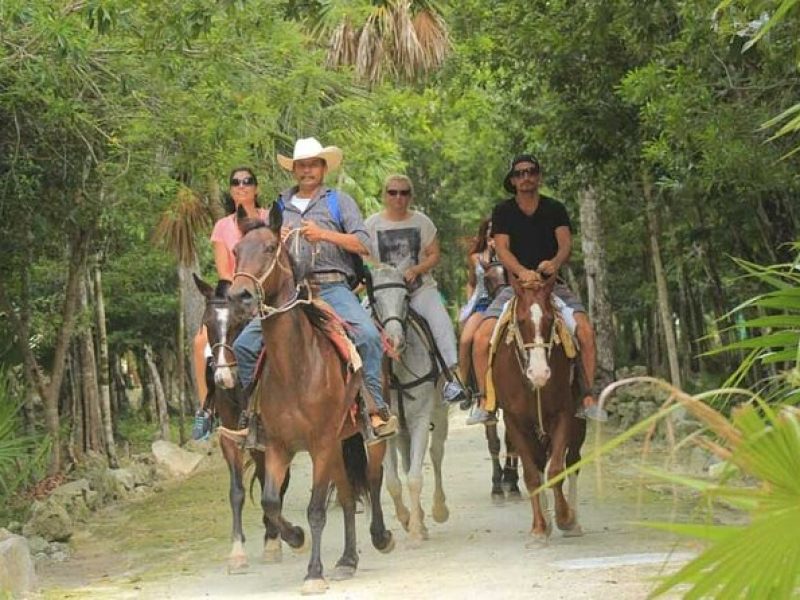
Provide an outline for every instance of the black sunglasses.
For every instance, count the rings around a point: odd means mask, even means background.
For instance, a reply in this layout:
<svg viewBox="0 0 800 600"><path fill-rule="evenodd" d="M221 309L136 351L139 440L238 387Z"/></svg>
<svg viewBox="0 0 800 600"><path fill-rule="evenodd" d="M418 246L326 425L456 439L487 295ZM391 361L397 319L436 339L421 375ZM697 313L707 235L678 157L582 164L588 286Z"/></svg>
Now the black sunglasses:
<svg viewBox="0 0 800 600"><path fill-rule="evenodd" d="M513 169L511 173L513 177L521 177L527 175L533 176L539 173L539 167L531 167L529 168L514 170Z"/></svg>
<svg viewBox="0 0 800 600"><path fill-rule="evenodd" d="M245 186L251 186L255 185L255 181L254 177L250 176L242 179L234 178L230 178L230 187Z"/></svg>
<svg viewBox="0 0 800 600"><path fill-rule="evenodd" d="M385 191L387 192L386 193L391 196L398 196L396 195L405 196L403 197L412 195L411 194L411 190L409 189L389 189Z"/></svg>

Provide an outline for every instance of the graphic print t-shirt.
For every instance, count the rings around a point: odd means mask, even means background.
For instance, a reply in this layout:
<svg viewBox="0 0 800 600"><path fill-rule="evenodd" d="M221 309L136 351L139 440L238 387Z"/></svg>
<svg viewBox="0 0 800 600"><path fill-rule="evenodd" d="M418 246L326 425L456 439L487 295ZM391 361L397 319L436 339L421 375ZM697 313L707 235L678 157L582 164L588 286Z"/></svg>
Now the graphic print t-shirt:
<svg viewBox="0 0 800 600"><path fill-rule="evenodd" d="M415 211L410 211L410 216L402 221L392 221L383 217L382 213L375 214L368 218L365 223L366 228L370 235L370 253L373 259L380 262L393 265L402 271L417 265L424 257L424 251L435 239L437 229L431 220L422 213ZM429 272L418 277L409 287L412 292L425 287L432 287L437 284Z"/></svg>

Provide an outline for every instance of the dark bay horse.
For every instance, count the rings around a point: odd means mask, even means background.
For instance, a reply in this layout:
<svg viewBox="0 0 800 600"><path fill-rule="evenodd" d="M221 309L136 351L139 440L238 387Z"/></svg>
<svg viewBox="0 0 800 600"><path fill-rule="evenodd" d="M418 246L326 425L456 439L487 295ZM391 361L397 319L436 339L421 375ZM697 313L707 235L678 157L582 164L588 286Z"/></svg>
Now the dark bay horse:
<svg viewBox="0 0 800 600"><path fill-rule="evenodd" d="M580 450L586 434L586 421L575 417L579 388L578 376L573 376L573 365L557 338L554 310L550 299L555 280L553 276L528 287L515 284L516 302L508 308L515 311L508 326L512 330L500 338L492 364L492 375L499 405L503 410L504 420L509 438L520 456L527 490L531 493L543 483L542 478L553 478L580 459ZM569 536L582 535L577 518L577 474L569 478L569 498L565 497L561 482L553 486L556 525ZM531 496L533 519L531 534L537 541L546 541L552 529L546 515L546 491Z"/></svg>
<svg viewBox="0 0 800 600"><path fill-rule="evenodd" d="M307 512L311 533L311 554L302 593L320 593L327 589L321 558L321 536L326 520L326 504L332 483L336 486L338 499L344 511L345 548L336 565L335 577L340 579L354 576L358 563L355 517L357 496L371 499L372 519L370 530L373 544L380 551L389 552L394 544L392 534L385 527L380 500L385 443L372 444L367 452L359 431L360 421L354 414L355 400L361 378L361 372L349 373L324 328L330 324L325 313L298 293L301 287L295 277L295 265L281 239L282 213L274 204L269 214L269 226L259 222L249 224L235 250L237 269L229 293L232 303L249 316L257 314L261 319L266 365L259 377L255 400L265 434L265 483L262 495L262 506L269 519L277 525L282 538L294 547L303 545L305 534L301 528L293 526L282 516L280 494L287 468L298 451L309 451L312 463L312 490Z"/></svg>
<svg viewBox="0 0 800 600"><path fill-rule="evenodd" d="M421 501L423 478L423 460L429 450L434 474L434 487L432 515L436 522L445 522L449 517L442 481L442 466L445 442L448 434L448 408L443 402L437 383L440 371L424 330L425 325L420 316L410 309L408 288L401 270L387 264L381 264L371 269L370 305L373 318L384 331L395 351L395 355L385 357L384 368L386 398L391 400L391 411L399 417L400 429L397 436L388 440L388 451L384 462L386 469L386 487L394 503L397 518L408 532L413 546L428 538ZM403 501L403 489L398 472L398 455L401 460L405 474L410 510Z"/></svg>
<svg viewBox="0 0 800 600"><path fill-rule="evenodd" d="M217 413L223 426L232 429L236 428L242 411L245 407L245 398L238 381L235 356L231 345L240 329L235 326L228 300L226 287L221 281L216 289L195 275L194 282L207 301L201 322L206 328L208 341L211 348L211 369L214 381L207 381L210 392L206 405ZM237 444L227 437L219 436L220 447L229 469L230 479L229 497L232 515L232 548L228 560L228 573L240 572L249 566L244 545L245 539L242 526L242 511L245 500L245 489L243 477L243 453ZM264 559L268 562L279 562L281 558L281 544L277 527L264 514L263 519L266 531L264 541ZM264 475L263 453L252 449L251 454L255 467L256 475L263 489ZM289 479L288 473L280 495L285 494Z"/></svg>

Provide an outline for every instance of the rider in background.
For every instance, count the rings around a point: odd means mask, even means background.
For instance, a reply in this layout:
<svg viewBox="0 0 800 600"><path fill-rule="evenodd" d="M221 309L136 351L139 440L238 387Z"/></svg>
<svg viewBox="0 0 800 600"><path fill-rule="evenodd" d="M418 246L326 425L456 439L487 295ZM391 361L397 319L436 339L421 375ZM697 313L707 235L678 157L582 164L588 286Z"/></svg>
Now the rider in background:
<svg viewBox="0 0 800 600"><path fill-rule="evenodd" d="M467 397L464 390L453 374L458 366L457 346L453 326L431 272L440 261L440 249L436 227L428 217L420 212L409 208L414 194L413 184L408 176L395 174L386 178L383 188L384 209L368 218L365 223L370 236L370 253L374 260L391 265L403 271L410 296L410 306L426 320L446 366L442 391L443 399L447 402L457 402Z"/></svg>
<svg viewBox="0 0 800 600"><path fill-rule="evenodd" d="M504 188L514 196L499 204L493 209L492 220L497 255L511 277L515 277L523 284L529 284L556 273L570 258L572 243L571 224L566 209L562 203L540 193L541 171L539 161L531 154L523 154L514 158L504 181ZM589 416L603 421L606 417L599 410L591 390L594 381L596 352L594 332L583 305L574 293L562 282L558 280L553 291L557 308L578 339L585 382L586 393L578 410L578 416ZM513 297L513 287L507 286L500 290L487 310L474 338L473 357L480 393L484 395L489 356L489 346L495 323L502 313L505 303Z"/></svg>
<svg viewBox="0 0 800 600"><path fill-rule="evenodd" d="M485 277L486 270L489 265L497 260L494 250L494 241L492 237L490 219L486 218L480 222L478 232L468 253L469 268L467 286L467 295L469 299L459 315L459 320L461 324L461 333L459 343L459 363L462 375L467 381L472 364L472 341L476 331L483 319L483 314L490 304L492 299L486 284ZM490 422L494 418L485 409L483 400L481 396L478 406L474 407L472 413L465 419L468 425Z"/></svg>
<svg viewBox="0 0 800 600"><path fill-rule="evenodd" d="M233 249L242 236L237 226L235 213L238 207L242 206L250 217L266 219L268 214L266 210L258 206L258 182L254 171L248 167L236 167L229 175L229 190L223 199L228 215L220 219L216 222L212 231L211 238L214 259L218 280L223 284L232 282L235 264ZM193 341L193 363L197 387L199 408L195 415L192 433L193 439L204 439L210 434L213 415L204 408L208 394L208 387L206 381L206 366L210 353L208 343L206 327L202 325Z"/></svg>

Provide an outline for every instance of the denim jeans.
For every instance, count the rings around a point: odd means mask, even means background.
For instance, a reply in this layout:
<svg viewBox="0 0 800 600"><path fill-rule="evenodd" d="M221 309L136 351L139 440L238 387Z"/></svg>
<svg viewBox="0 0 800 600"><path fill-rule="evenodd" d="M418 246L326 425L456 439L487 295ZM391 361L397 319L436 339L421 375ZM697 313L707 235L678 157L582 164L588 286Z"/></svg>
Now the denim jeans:
<svg viewBox="0 0 800 600"><path fill-rule="evenodd" d="M339 316L351 326L350 332L363 362L363 375L366 388L371 393L378 408L387 407L382 395L382 368L383 349L380 335L367 311L361 306L353 292L343 283L321 284L320 295ZM246 388L252 381L257 361L263 344L260 319L253 319L243 330L234 342L233 346L237 361L239 378L242 386Z"/></svg>

